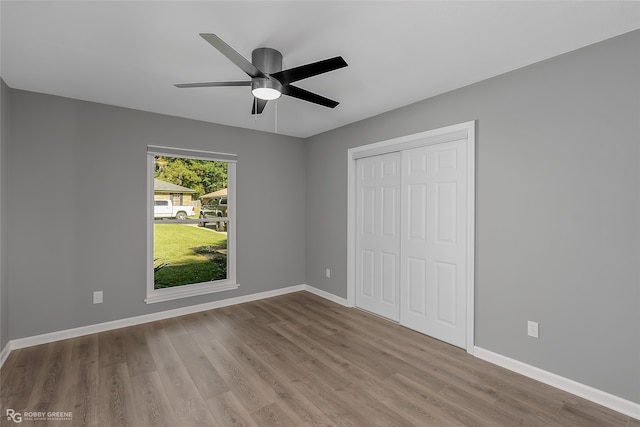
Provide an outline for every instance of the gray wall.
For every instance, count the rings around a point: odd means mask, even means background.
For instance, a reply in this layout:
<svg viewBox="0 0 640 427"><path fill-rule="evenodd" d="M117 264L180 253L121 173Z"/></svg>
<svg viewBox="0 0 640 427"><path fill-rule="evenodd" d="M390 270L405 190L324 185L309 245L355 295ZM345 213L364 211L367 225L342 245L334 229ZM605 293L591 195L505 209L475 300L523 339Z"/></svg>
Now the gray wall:
<svg viewBox="0 0 640 427"><path fill-rule="evenodd" d="M305 146L300 139L166 116L18 90L11 90L11 123L8 156L8 187L3 195L9 226L6 230L7 263L10 339L14 339L139 315L305 283ZM237 179L237 278L241 288L237 290L148 305L144 303L146 280L146 145L171 146L238 154ZM92 292L104 290L104 304L92 305Z"/></svg>
<svg viewBox="0 0 640 427"><path fill-rule="evenodd" d="M307 162L307 284L346 298L347 148L471 120L477 120L476 345L627 399L640 403L640 134L640 32L637 31L308 139ZM540 322L540 338L536 340L525 335L527 319ZM326 266L332 269L331 280L323 277Z"/></svg>
<svg viewBox="0 0 640 427"><path fill-rule="evenodd" d="M6 202L5 204L6 168L6 149L9 139L10 89L0 77L0 351L4 349L9 340L8 303L8 286L6 276L6 261L5 238L6 230L5 221L6 217L5 212Z"/></svg>

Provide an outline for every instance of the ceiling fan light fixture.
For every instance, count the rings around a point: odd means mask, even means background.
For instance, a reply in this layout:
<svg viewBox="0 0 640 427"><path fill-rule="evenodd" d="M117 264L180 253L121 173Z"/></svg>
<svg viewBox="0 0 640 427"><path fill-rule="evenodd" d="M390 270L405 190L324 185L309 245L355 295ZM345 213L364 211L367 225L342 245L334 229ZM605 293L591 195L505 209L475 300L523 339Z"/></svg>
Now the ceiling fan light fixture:
<svg viewBox="0 0 640 427"><path fill-rule="evenodd" d="M252 94L257 98L263 100L269 101L278 99L282 93L282 85L277 80L268 78L254 78L252 81Z"/></svg>

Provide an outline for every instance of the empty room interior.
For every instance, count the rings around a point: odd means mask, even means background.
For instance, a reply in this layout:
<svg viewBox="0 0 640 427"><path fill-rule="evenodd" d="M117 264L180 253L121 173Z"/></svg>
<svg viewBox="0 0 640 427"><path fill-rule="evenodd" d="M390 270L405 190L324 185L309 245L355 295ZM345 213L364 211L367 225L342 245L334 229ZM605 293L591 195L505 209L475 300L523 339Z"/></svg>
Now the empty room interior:
<svg viewBox="0 0 640 427"><path fill-rule="evenodd" d="M0 1L0 17L0 425L156 426L309 425L390 426L495 425L640 426L640 1L486 1L185 1Z"/></svg>

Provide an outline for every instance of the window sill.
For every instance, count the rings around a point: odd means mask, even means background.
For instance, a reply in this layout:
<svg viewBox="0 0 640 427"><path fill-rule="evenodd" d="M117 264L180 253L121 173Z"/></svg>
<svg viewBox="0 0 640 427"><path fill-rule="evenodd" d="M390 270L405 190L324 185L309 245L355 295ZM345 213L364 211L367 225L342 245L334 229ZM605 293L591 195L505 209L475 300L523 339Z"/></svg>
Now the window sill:
<svg viewBox="0 0 640 427"><path fill-rule="evenodd" d="M149 304L174 300L184 298L231 290L239 288L239 284L227 282L225 283L219 283L211 284L207 283L203 284L187 285L164 289L154 290L148 293L145 303Z"/></svg>

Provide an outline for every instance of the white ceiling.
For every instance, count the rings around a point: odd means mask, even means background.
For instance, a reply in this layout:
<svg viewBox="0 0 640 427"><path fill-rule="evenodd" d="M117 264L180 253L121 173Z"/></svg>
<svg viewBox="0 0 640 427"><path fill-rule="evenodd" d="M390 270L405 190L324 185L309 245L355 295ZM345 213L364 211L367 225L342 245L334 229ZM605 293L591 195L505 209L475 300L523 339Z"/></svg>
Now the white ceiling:
<svg viewBox="0 0 640 427"><path fill-rule="evenodd" d="M229 125L274 132L276 124L275 106L271 102L257 120L250 114L252 99L249 87L176 89L174 83L248 79L245 74L197 34L215 33L248 59L255 47L272 47L282 52L284 68L290 68L341 54L350 66L299 82L295 85L342 102L333 110L284 96L277 102L277 131L283 134L304 137L323 132L640 28L640 2L616 1L459 2L411 1L320 1L258 2L184 1L1 1L1 33L0 69L2 78L11 87Z"/></svg>

